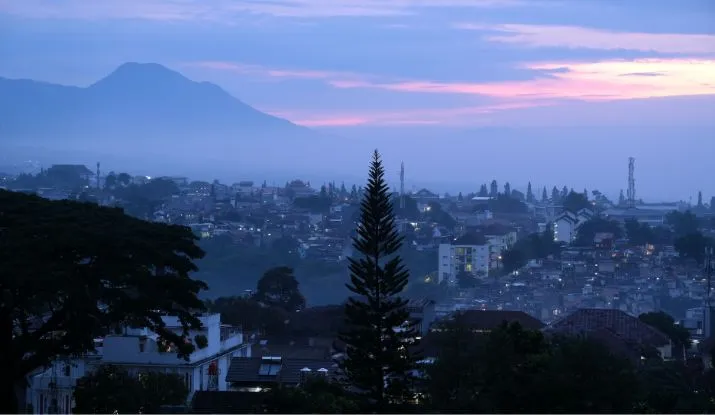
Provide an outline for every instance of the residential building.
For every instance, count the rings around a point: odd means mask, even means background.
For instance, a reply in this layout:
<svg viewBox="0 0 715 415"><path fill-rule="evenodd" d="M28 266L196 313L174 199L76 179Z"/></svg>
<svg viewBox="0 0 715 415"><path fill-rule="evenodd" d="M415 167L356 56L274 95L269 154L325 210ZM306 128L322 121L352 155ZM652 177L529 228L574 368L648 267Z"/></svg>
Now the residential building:
<svg viewBox="0 0 715 415"><path fill-rule="evenodd" d="M246 392L263 392L279 386L297 386L312 376L336 377L337 373L337 365L332 359L285 358L280 356L263 356L261 357L236 357L231 360L230 368L225 379L230 386L230 390Z"/></svg>
<svg viewBox="0 0 715 415"><path fill-rule="evenodd" d="M178 357L175 350L162 348L157 335L147 329L126 329L124 334L107 336L96 340L96 351L79 358L56 361L46 370L40 371L30 376L26 399L27 405L32 413L70 413L73 406L73 392L78 380L100 365L109 364L125 368L132 376L144 372L160 372L177 374L183 378L189 390L189 401L195 391L208 390L224 390L228 388L224 374L228 372L230 361L233 357L250 357L250 345L245 342L241 329L222 324L219 314L201 316L202 329L189 332L191 340L200 335L205 337L207 341L206 347L196 349L186 360ZM179 333L182 329L177 317L162 317L168 329Z"/></svg>
<svg viewBox="0 0 715 415"><path fill-rule="evenodd" d="M466 272L481 276L487 276L490 268L490 246L489 242L483 235L474 233L469 233L457 239L449 244L440 244L438 250L438 282L446 281L451 285L456 285L457 281L457 275L462 272Z"/></svg>
<svg viewBox="0 0 715 415"><path fill-rule="evenodd" d="M553 222L554 241L569 244L573 242L577 235L578 228L587 221L593 218L593 212L588 209L582 209L575 213L567 210L558 215Z"/></svg>
<svg viewBox="0 0 715 415"><path fill-rule="evenodd" d="M665 206L646 206L634 208L624 209L619 208L609 209L604 212L604 216L610 219L623 222L629 219L634 219L643 224L647 224L651 226L661 226L665 224L667 214L675 210L677 206L671 207L667 205Z"/></svg>

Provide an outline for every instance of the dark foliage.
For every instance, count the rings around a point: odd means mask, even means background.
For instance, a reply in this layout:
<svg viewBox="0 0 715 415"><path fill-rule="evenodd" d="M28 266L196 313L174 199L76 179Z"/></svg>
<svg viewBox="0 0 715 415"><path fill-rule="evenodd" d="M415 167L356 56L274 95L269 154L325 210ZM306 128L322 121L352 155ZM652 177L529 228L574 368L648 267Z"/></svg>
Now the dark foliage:
<svg viewBox="0 0 715 415"><path fill-rule="evenodd" d="M296 208L305 209L313 213L325 213L329 211L332 203L332 199L326 195L311 196L305 197L298 197L293 200L293 204Z"/></svg>
<svg viewBox="0 0 715 415"><path fill-rule="evenodd" d="M489 201L489 209L494 212L499 213L527 213L528 209L526 205L521 201L517 199L507 195L499 194L493 199Z"/></svg>
<svg viewBox="0 0 715 415"><path fill-rule="evenodd" d="M430 202L428 205L428 209L425 213L426 219L429 221L448 228L452 228L456 225L456 221L449 213L444 210L439 202Z"/></svg>
<svg viewBox="0 0 715 415"><path fill-rule="evenodd" d="M696 216L692 212L688 211L684 212L672 211L666 215L666 224L670 226L673 230L676 238L677 238L697 233L699 228L699 222Z"/></svg>
<svg viewBox="0 0 715 415"><path fill-rule="evenodd" d="M577 193L571 190L562 201L561 199L561 203L564 209L572 212L576 213L582 209L591 208L591 205L587 198L587 196L582 193Z"/></svg>
<svg viewBox="0 0 715 415"><path fill-rule="evenodd" d="M704 264L706 255L705 252L707 248L715 247L715 242L713 239L706 237L700 232L694 232L696 233L687 234L676 239L674 243L674 246L679 255L683 259L691 259L700 265Z"/></svg>
<svg viewBox="0 0 715 415"><path fill-rule="evenodd" d="M278 267L266 271L257 284L257 290L254 298L258 301L267 305L284 309L289 312L293 312L303 309L306 303L305 299L298 289L299 285L293 274L293 269L288 267Z"/></svg>
<svg viewBox="0 0 715 415"><path fill-rule="evenodd" d="M624 225L628 239L631 244L641 246L650 243L656 243L656 237L655 233L650 226L646 224L642 224L635 219L630 218L626 220Z"/></svg>
<svg viewBox="0 0 715 415"><path fill-rule="evenodd" d="M635 405L639 391L635 372L628 361L613 355L601 345L582 338L545 338L541 332L525 330L515 323L506 324L486 335L472 332L458 314L456 319L440 326L440 356L428 370L429 380L428 384L429 406L442 413L598 413L629 412Z"/></svg>
<svg viewBox="0 0 715 415"><path fill-rule="evenodd" d="M178 347L180 355L186 355L194 349L193 343L184 341L189 329L200 327L199 314L205 306L198 298L198 293L207 287L203 282L192 279L189 274L197 269L192 261L203 256L203 251L195 245L195 237L189 228L146 222L125 215L121 210L100 207L94 204L65 201L51 201L34 196L0 190L0 270L2 294L0 305L0 363L5 371L0 387L0 412L14 413L14 386L23 380L27 374L48 364L57 357L76 355L94 348L94 338L119 325L147 327ZM176 315L184 328L182 335L166 330L161 316Z"/></svg>
<svg viewBox="0 0 715 415"><path fill-rule="evenodd" d="M290 313L286 312L283 308L275 307L267 307L252 298L235 297L220 297L214 300L207 301L207 308L211 313L221 313L222 322L240 327L247 333L256 332L268 335L284 335L287 329L286 322L290 322Z"/></svg>
<svg viewBox="0 0 715 415"><path fill-rule="evenodd" d="M358 404L359 400L346 392L342 385L329 381L313 375L314 377L306 380L299 388L278 388L270 392L265 402L265 407L268 413L301 414L345 414L361 412Z"/></svg>
<svg viewBox="0 0 715 415"><path fill-rule="evenodd" d="M169 374L154 372L145 372L136 377L132 376L125 370L114 366L107 365L99 367L96 371L80 379L74 392L75 405L73 413L112 413L116 411L120 413L159 413L160 406L167 405L180 405L185 403L188 395L188 389L182 377L176 374Z"/></svg>
<svg viewBox="0 0 715 415"><path fill-rule="evenodd" d="M527 264L530 259L544 259L550 256L559 256L561 247L553 240L553 231L548 227L543 233L533 233L521 239L511 248L502 253L502 261L503 269L507 272L517 270Z"/></svg>
<svg viewBox="0 0 715 415"><path fill-rule="evenodd" d="M620 223L614 220L610 220L599 217L594 218L589 220L582 224L578 229L577 236L573 244L580 246L592 246L594 242L594 239L597 233L612 233L615 239L621 238L623 233Z"/></svg>

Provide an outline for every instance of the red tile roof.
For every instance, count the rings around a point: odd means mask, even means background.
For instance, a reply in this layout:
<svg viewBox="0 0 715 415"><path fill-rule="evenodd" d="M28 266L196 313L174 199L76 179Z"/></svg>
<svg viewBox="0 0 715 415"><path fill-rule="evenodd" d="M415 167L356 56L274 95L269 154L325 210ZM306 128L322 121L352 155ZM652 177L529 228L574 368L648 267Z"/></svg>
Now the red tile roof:
<svg viewBox="0 0 715 415"><path fill-rule="evenodd" d="M549 326L547 330L567 334L584 334L605 329L612 332L627 342L635 342L657 347L669 344L669 338L660 331L632 316L620 310L612 309L580 309Z"/></svg>

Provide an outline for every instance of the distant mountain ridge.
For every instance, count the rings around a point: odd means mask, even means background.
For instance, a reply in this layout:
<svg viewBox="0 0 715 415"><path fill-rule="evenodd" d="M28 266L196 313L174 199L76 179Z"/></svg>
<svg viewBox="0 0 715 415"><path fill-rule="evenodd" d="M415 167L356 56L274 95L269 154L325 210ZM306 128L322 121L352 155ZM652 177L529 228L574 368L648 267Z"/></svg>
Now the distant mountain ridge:
<svg viewBox="0 0 715 415"><path fill-rule="evenodd" d="M124 143L167 144L166 139L188 142L199 139L214 145L236 140L244 141L256 136L280 140L311 137L314 132L285 120L259 111L232 96L217 85L206 82L194 82L177 72L155 63L132 63L122 64L110 74L86 88L59 85L37 81L0 78L0 136L5 143L17 143L37 145L56 144L58 140L66 144L73 143L82 145L121 139Z"/></svg>

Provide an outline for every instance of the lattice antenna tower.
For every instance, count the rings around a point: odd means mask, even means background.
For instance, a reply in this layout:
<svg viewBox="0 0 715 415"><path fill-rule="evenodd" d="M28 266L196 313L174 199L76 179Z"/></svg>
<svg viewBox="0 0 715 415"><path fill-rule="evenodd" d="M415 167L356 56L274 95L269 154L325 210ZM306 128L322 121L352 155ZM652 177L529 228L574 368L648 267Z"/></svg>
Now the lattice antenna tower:
<svg viewBox="0 0 715 415"><path fill-rule="evenodd" d="M100 162L97 162L96 167L96 172L97 188L99 191L100 187Z"/></svg>
<svg viewBox="0 0 715 415"><path fill-rule="evenodd" d="M628 172L628 180L627 201L627 205L630 209L635 207L636 196L635 181L634 175L635 163L635 157L629 157Z"/></svg>
<svg viewBox="0 0 715 415"><path fill-rule="evenodd" d="M400 176L400 209L404 211L405 205L405 196L404 183L405 175L404 162L401 163Z"/></svg>

